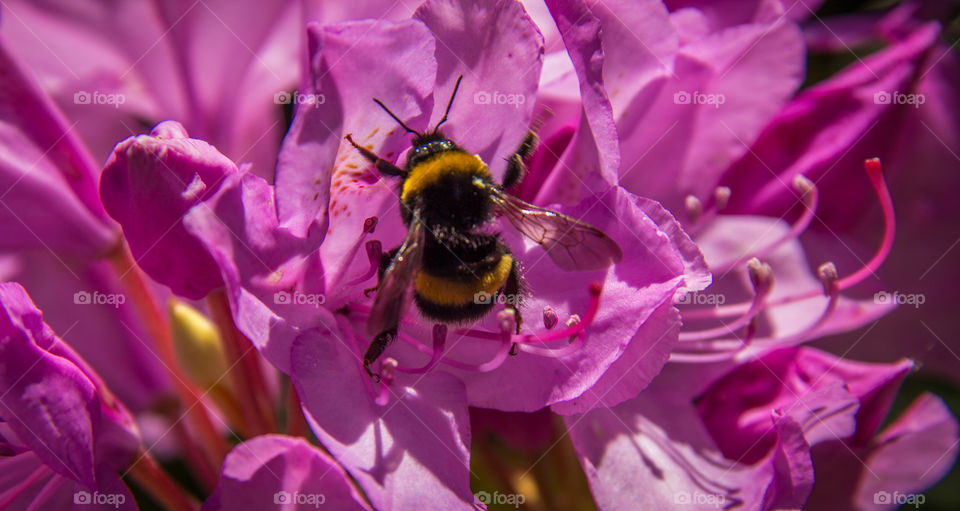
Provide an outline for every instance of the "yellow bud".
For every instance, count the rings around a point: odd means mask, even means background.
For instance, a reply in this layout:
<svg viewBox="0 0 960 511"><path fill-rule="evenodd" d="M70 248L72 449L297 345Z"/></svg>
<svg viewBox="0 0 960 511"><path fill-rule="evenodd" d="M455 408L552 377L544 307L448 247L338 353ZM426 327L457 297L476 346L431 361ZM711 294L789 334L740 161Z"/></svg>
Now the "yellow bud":
<svg viewBox="0 0 960 511"><path fill-rule="evenodd" d="M168 303L168 312L170 319L176 358L185 375L204 390L228 385L228 379L223 377L227 370L226 358L220 334L214 323L199 311L185 303L172 299Z"/></svg>

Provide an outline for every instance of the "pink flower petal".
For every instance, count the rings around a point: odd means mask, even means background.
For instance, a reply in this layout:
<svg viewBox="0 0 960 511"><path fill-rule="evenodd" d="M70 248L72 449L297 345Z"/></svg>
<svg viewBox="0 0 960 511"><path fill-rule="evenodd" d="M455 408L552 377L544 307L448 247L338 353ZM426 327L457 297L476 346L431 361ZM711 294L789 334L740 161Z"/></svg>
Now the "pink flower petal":
<svg viewBox="0 0 960 511"><path fill-rule="evenodd" d="M478 154L489 166L492 174L499 179L506 167L506 159L519 147L530 125L542 64L543 38L519 2L508 0L469 1L465 0L428 0L415 13L415 18L424 22L436 39L437 80L434 90L432 122L437 122L442 117L454 84L461 74L464 78L443 132L453 140L463 145L467 151Z"/></svg>
<svg viewBox="0 0 960 511"><path fill-rule="evenodd" d="M224 460L220 481L215 491L202 507L203 511L227 510L249 508L269 508L274 505L295 506L299 508L320 507L329 507L340 510L370 510L360 494L351 484L346 473L327 454L308 443L304 439L279 435L264 435L249 440L235 447Z"/></svg>
<svg viewBox="0 0 960 511"><path fill-rule="evenodd" d="M473 509L474 497L470 491L469 468L470 433L464 386L451 375L436 371L421 378L398 376L389 388L390 400L385 406L376 405L364 379L368 378L360 367L361 360L339 328L333 326L303 333L294 344L291 356L292 374L305 411L319 440L360 484L375 507L386 511L417 508L423 505L424 495L429 495L430 505L445 509Z"/></svg>
<svg viewBox="0 0 960 511"><path fill-rule="evenodd" d="M107 212L122 225L125 237L138 264L154 279L170 287L175 294L194 299L202 298L222 283L216 264L199 241L184 229L181 218L191 208L213 196L226 178L239 172L234 163L204 141L190 138L179 123L168 121L158 125L150 134L129 138L117 145L101 176L100 193Z"/></svg>

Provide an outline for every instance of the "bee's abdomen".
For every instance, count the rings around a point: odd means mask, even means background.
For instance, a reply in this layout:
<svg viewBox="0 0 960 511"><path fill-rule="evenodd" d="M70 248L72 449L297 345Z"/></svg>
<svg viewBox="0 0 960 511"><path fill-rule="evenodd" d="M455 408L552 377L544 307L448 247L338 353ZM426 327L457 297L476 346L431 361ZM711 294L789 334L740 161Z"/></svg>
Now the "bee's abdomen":
<svg viewBox="0 0 960 511"><path fill-rule="evenodd" d="M514 264L512 256L508 253L494 253L497 258L495 265L485 271L478 271L479 267L472 265L467 265L468 270L443 276L433 273L427 264L417 274L414 285L415 302L422 312L430 318L442 321L454 321L478 318L490 310L493 304L491 299L504 285Z"/></svg>
<svg viewBox="0 0 960 511"><path fill-rule="evenodd" d="M433 276L462 280L467 276L475 278L494 271L501 262L503 255L509 253L507 248L496 236L461 232L451 229L438 228L435 233L428 237L423 256L422 266Z"/></svg>

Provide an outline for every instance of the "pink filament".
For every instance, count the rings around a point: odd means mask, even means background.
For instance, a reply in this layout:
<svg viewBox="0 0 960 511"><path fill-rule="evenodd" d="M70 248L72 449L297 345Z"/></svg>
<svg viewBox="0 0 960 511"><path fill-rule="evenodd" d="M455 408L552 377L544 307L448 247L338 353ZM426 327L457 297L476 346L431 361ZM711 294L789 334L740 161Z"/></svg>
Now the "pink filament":
<svg viewBox="0 0 960 511"><path fill-rule="evenodd" d="M887 257L892 249L896 227L895 213L891 196L883 176L881 163L879 158L865 160L865 168L869 178L878 196L883 212L885 227L883 240L879 249L872 259L863 267L856 272L840 280L837 284L840 290L845 290L867 278L875 272Z"/></svg>
<svg viewBox="0 0 960 511"><path fill-rule="evenodd" d="M759 292L755 293L751 306L745 314L731 323L725 324L718 327L698 331L688 332L681 332L678 339L682 342L691 342L705 340L732 333L751 322L759 313L765 309L765 300L773 286L767 286L765 292Z"/></svg>
<svg viewBox="0 0 960 511"><path fill-rule="evenodd" d="M435 365L441 361L445 344L447 332L447 325L439 324L435 324L433 331L433 349L430 361L424 366L420 368L408 368L397 365L396 370L407 374L422 374L427 372L432 369Z"/></svg>
<svg viewBox="0 0 960 511"><path fill-rule="evenodd" d="M599 308L599 299L602 289L602 284L598 282L592 282L589 287L590 299L587 312L581 322L556 331L550 331L539 334L524 334L512 336L511 342L519 344L546 343L562 339L568 339L584 331L593 321ZM499 340L502 334L476 329L464 329L456 331L457 334L487 340Z"/></svg>
<svg viewBox="0 0 960 511"><path fill-rule="evenodd" d="M879 268L888 256L892 249L896 228L895 212L889 190L883 177L881 163L878 158L865 160L865 168L872 185L878 196L883 213L885 226L883 239L880 247L868 263L852 274L839 280L836 284L839 291L848 289L874 274L875 270ZM742 302L737 304L724 305L717 307L683 311L683 316L688 319L721 318L747 313L753 303ZM783 297L766 302L766 308L771 308L818 297L824 293L819 289L813 289L806 292Z"/></svg>
<svg viewBox="0 0 960 511"><path fill-rule="evenodd" d="M557 349L538 349L531 346L521 346L522 350L536 355L550 357L562 357L581 349L585 342L584 330L592 323L599 309L599 299L602 289L602 284L594 282L589 285L590 301L584 319L555 332L546 332L542 334L513 335L514 321L505 321L506 316L501 317L501 332L493 332L473 329L457 330L455 334L488 340L497 340L499 344L498 350L490 360L481 364L468 364L443 355L447 330L445 325L434 325L434 345L432 349L426 346L414 337L402 331L398 332L398 338L420 352L431 355L430 361L422 368L411 368L394 365L389 370L390 382L384 370L386 366L382 364L379 395L374 398L379 403L388 399L387 387L392 379L393 370L408 374L421 374L427 372L440 363L465 371L486 372L493 371L502 365L509 356L514 344L523 344L546 343L561 339L571 339L570 345ZM359 304L350 304L350 310L364 316L369 316L370 308ZM400 324L417 325L413 321L403 320ZM508 311L501 311L501 316ZM376 393L373 388L370 393Z"/></svg>
<svg viewBox="0 0 960 511"><path fill-rule="evenodd" d="M575 353L581 349L585 343L586 336L581 331L572 341L569 345L556 349L552 349L536 346L529 344L521 345L520 350L535 355L551 358L561 358L571 354Z"/></svg>
<svg viewBox="0 0 960 511"><path fill-rule="evenodd" d="M749 259L755 257L759 259L763 259L772 252L785 243L796 238L808 228L814 217L819 201L819 194L816 186L811 186L809 190L802 195L801 202L804 207L804 212L791 227L790 231L775 241L761 248L752 254L743 256L731 262L718 265L712 269L713 272L723 274L728 272L732 269L739 267Z"/></svg>
<svg viewBox="0 0 960 511"><path fill-rule="evenodd" d="M349 263L344 264L336 279L331 279L331 282L338 282L344 277L344 273L350 265L349 262L354 260L357 252L364 241L368 234L373 233L378 222L378 217L375 216L365 219L360 235L348 251L343 257L343 260Z"/></svg>
<svg viewBox="0 0 960 511"><path fill-rule="evenodd" d="M382 243L378 240L372 240L367 242L365 246L369 264L368 270L357 277L345 283L348 286L356 285L366 281L375 275L378 271L382 252Z"/></svg>
<svg viewBox="0 0 960 511"><path fill-rule="evenodd" d="M816 321L802 331L785 338L770 337L756 340L752 339L755 328L751 328L744 339L723 339L699 342L697 346L683 345L684 349L700 349L700 352L672 352L670 358L671 362L702 363L720 361L728 359L733 355L741 356L751 354L755 355L759 352L771 349L775 347L788 347L804 340L813 332L822 326L834 313L839 300L839 293L833 293L821 314Z"/></svg>

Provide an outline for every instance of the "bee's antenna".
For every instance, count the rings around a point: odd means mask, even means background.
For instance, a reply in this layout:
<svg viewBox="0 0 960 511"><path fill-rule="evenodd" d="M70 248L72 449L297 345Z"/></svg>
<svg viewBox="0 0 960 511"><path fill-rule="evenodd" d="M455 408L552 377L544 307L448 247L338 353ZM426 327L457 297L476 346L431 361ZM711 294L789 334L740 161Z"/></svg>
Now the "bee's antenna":
<svg viewBox="0 0 960 511"><path fill-rule="evenodd" d="M418 136L422 135L420 133L410 128L393 113L378 99L374 98L374 102L378 105L403 128L408 132Z"/></svg>
<svg viewBox="0 0 960 511"><path fill-rule="evenodd" d="M438 123L433 131L436 134L440 126L447 121L448 116L449 112L462 80L464 75L460 75L456 81L454 89L447 106L443 117Z"/></svg>

